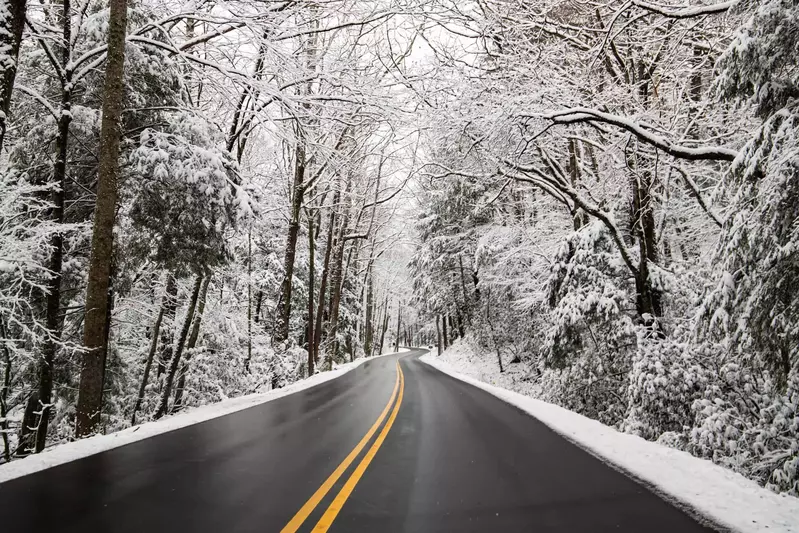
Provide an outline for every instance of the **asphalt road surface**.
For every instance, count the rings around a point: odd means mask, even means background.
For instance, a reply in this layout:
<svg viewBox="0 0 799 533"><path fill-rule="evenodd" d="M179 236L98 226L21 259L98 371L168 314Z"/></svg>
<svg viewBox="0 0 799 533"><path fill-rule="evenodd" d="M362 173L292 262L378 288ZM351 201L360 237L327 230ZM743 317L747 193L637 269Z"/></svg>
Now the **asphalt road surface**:
<svg viewBox="0 0 799 533"><path fill-rule="evenodd" d="M710 532L680 510L552 432L540 422L483 391L441 373L417 360L422 350L373 359L341 377L303 391L252 408L138 442L0 484L0 529L4 532L149 532L360 532L560 532Z"/></svg>

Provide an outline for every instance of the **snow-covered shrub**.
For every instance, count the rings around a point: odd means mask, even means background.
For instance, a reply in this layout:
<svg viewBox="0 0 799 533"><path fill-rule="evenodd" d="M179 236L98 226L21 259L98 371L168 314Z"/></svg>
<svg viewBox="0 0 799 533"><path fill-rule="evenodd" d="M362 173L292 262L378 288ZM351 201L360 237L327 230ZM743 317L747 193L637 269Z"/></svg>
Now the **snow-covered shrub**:
<svg viewBox="0 0 799 533"><path fill-rule="evenodd" d="M552 306L550 328L546 335L545 347L547 363L555 368L569 364L579 353L590 352L612 358L614 353L635 346L635 330L632 315L635 304L631 297L633 293L628 273L604 225L597 221L587 225L564 242L554 260L549 281L549 299Z"/></svg>
<svg viewBox="0 0 799 533"><path fill-rule="evenodd" d="M604 225L594 221L573 234L562 246L554 261L549 282L549 299L552 306L543 349L545 365L550 368L543 374L542 383L543 389L548 398L570 409L610 425L618 425L625 412L626 377L631 365L631 356L635 349L636 331L632 316L635 306L626 270Z"/></svg>
<svg viewBox="0 0 799 533"><path fill-rule="evenodd" d="M688 449L696 455L709 458L717 463L737 471L776 491L785 491L795 495L799 494L799 386L799 380L795 376L788 382L786 391L781 394L766 372L754 372L735 363L724 363L718 369L716 382L707 387L703 398L696 400L692 407L696 414L695 426L689 433Z"/></svg>
<svg viewBox="0 0 799 533"><path fill-rule="evenodd" d="M713 379L714 373L707 363L714 361L716 346L699 344L673 339L659 339L640 334L638 341L638 348L633 358L627 394L628 407L621 430L652 440L661 439L665 433L676 439L668 443L676 447L679 435L691 428L694 420L693 403L702 397L709 380Z"/></svg>

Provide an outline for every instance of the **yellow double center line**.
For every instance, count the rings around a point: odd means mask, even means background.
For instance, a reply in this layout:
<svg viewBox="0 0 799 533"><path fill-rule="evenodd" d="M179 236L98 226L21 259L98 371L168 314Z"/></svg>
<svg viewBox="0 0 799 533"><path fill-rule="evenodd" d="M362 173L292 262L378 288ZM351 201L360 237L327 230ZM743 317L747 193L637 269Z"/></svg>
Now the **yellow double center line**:
<svg viewBox="0 0 799 533"><path fill-rule="evenodd" d="M324 533L328 530L383 443L396 418L402 402L404 390L404 375L398 362L396 363L397 377L394 389L388 403L376 421L360 441L281 531L281 533L295 533L366 446L385 419L390 410L391 414L379 435L345 483L313 529L314 533ZM395 407L391 410L392 403Z"/></svg>

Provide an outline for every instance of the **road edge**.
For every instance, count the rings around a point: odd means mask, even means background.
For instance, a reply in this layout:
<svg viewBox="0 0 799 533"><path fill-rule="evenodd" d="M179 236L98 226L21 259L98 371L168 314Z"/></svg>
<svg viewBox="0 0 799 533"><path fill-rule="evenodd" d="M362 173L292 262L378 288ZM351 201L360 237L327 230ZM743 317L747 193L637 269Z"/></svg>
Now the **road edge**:
<svg viewBox="0 0 799 533"><path fill-rule="evenodd" d="M95 436L51 447L40 453L6 463L0 465L0 486L5 482L142 440L234 413L270 402L333 380L376 358L393 355L411 351L406 348L400 348L400 352L393 352L367 358L360 358L340 366L331 371L320 372L310 377L294 382L286 387L265 392L245 395L198 407L155 421L146 422L112 433Z"/></svg>
<svg viewBox="0 0 799 533"><path fill-rule="evenodd" d="M791 524L798 523L795 519L799 514L799 500L791 501L790 497L773 493L742 476L706 460L695 457L685 452L663 446L632 435L619 432L613 428L553 404L484 382L453 369L448 363L436 359L431 353L418 359L423 363L449 376L481 389L536 419L567 440L619 472L632 479L702 523L721 532L752 533L763 531L764 526L771 532L795 533L799 530L792 528ZM665 486L663 480L650 476L613 457L613 453L602 453L596 439L597 433L603 433L604 440L629 441L633 438L639 446L648 448L650 461L661 459L663 455L669 455L673 459L677 457L698 466L693 472L694 476L707 469L717 470L719 477L730 481L723 483L717 482L717 498L728 502L736 496L742 500L736 507L746 510L746 518L742 515L736 519L722 514L719 509L714 509L710 500L701 498L703 491L697 490L695 499ZM753 520L752 493L741 499L741 485L750 490L763 506L768 499L769 511L760 514L773 518L785 516L775 527L766 520ZM568 426L568 419L575 421L578 416L581 425L592 426L596 431L591 434L581 435ZM550 411L549 416L541 416L543 411ZM564 421L559 424L558 417ZM667 467L677 466L671 463Z"/></svg>

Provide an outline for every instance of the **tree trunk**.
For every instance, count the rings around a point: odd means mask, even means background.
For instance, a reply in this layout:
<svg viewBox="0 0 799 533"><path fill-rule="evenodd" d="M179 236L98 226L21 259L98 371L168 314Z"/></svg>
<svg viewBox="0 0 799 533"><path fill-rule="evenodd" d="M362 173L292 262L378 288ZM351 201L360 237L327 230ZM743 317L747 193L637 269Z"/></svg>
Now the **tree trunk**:
<svg viewBox="0 0 799 533"><path fill-rule="evenodd" d="M149 380L149 376L157 346L160 331L163 318L165 313L165 309L168 304L168 291L166 291L163 297L157 318L153 328L150 346L146 360L142 380L134 406L131 418L131 425L136 425L136 415L141 406L145 393L147 384Z"/></svg>
<svg viewBox="0 0 799 533"><path fill-rule="evenodd" d="M313 215L307 213L308 229L309 259L308 292L308 307L307 330L307 360L308 376L312 376L315 370L314 350L313 352L314 342L314 300L315 278L315 241L314 234Z"/></svg>
<svg viewBox="0 0 799 533"><path fill-rule="evenodd" d="M447 316L443 314L442 320L442 324L443 344L444 350L447 350L449 345L449 341L447 331Z"/></svg>
<svg viewBox="0 0 799 533"><path fill-rule="evenodd" d="M462 293L464 305L464 309L468 323L471 324L472 316L472 303L471 298L467 291L467 287L465 279L465 273L463 263L462 256L459 255L458 259L459 261L460 277Z"/></svg>
<svg viewBox="0 0 799 533"><path fill-rule="evenodd" d="M191 358L198 339L206 302L208 289L211 278L210 272L204 279L200 293L198 305L192 325L191 332L187 341L185 362L182 367L177 386L174 400L173 411L178 411L182 406L182 399L187 375Z"/></svg>
<svg viewBox="0 0 799 533"><path fill-rule="evenodd" d="M280 291L278 321L275 333L275 340L281 342L288 339L291 313L292 281L300 222L301 208L304 194L303 185L306 166L305 155L305 148L300 139L296 150L294 176L291 198L291 210L284 259L284 276Z"/></svg>
<svg viewBox="0 0 799 533"><path fill-rule="evenodd" d="M436 314L435 321L436 325L437 345L437 355L440 356L442 352L442 338L440 326L440 316Z"/></svg>
<svg viewBox="0 0 799 533"><path fill-rule="evenodd" d="M202 275L197 275L194 286L178 340L175 353L171 360L169 370L167 374L160 402L154 417L155 419L159 419L167 413L168 403L169 398L184 347L194 315L202 282Z"/></svg>
<svg viewBox="0 0 799 533"><path fill-rule="evenodd" d="M252 227L251 222L248 231L248 255L247 266L248 270L247 287L247 356L244 362L244 368L246 372L249 372L250 363L252 358L252 316L253 312L252 299L252 235L251 231Z"/></svg>
<svg viewBox="0 0 799 533"><path fill-rule="evenodd" d="M494 346L496 354L498 364L499 372L503 373L504 371L499 345L496 339L495 329L492 321L490 311L491 305L490 294L488 299L487 297L485 316L486 322L489 326L491 341Z"/></svg>
<svg viewBox="0 0 799 533"><path fill-rule="evenodd" d="M113 230L117 199L117 186L121 132L120 120L124 95L124 86L123 82L127 15L127 0L109 0L110 7L107 56L99 152L99 168L88 282L86 293L86 312L84 330L84 345L86 350L83 354L76 420L76 437L82 437L95 433L102 407L107 331L108 293L113 247Z"/></svg>
<svg viewBox="0 0 799 533"><path fill-rule="evenodd" d="M398 303L397 326L397 330L396 339L395 352L399 352L400 333L401 323L401 318L402 304L398 299Z"/></svg>
<svg viewBox="0 0 799 533"><path fill-rule="evenodd" d="M262 304L263 296L263 292L264 291L260 290L256 292L255 305L255 310L253 320L255 323L259 323L260 319Z"/></svg>
<svg viewBox="0 0 799 533"><path fill-rule="evenodd" d="M166 366L171 360L174 342L174 323L177 305L177 285L175 277L172 273L168 273L165 295L164 314L165 323L161 329L161 350L159 357L157 372L157 377L160 378L166 371Z"/></svg>
<svg viewBox="0 0 799 533"><path fill-rule="evenodd" d="M0 54L5 56L0 67L0 152L2 149L5 136L13 89L17 68L18 55L25 23L26 8L27 0L0 0Z"/></svg>
<svg viewBox="0 0 799 533"><path fill-rule="evenodd" d="M388 310L388 297L386 297L383 307L383 315L381 331L379 344L378 351L377 355L381 355L383 352L385 336L388 328L389 319Z"/></svg>
<svg viewBox="0 0 799 533"><path fill-rule="evenodd" d="M27 456L35 451L36 439L36 434L40 420L37 410L40 405L38 391L34 391L29 397L24 411L17 449L17 455L21 457Z"/></svg>
<svg viewBox="0 0 799 533"><path fill-rule="evenodd" d="M332 252L335 221L335 211L331 208L328 226L328 233L326 242L325 259L324 257L322 276L320 282L319 294L316 314L313 339L313 355L315 364L318 364L319 358L319 348L321 344L323 315L327 291L327 285L329 274L329 268ZM333 206L338 203L339 194L337 192L334 196Z"/></svg>
<svg viewBox="0 0 799 533"><path fill-rule="evenodd" d="M2 389L0 389L0 431L3 441L3 456L6 463L10 462L11 458L8 435L8 419L7 421L8 406L7 401L11 383L11 373L12 369L10 352L5 340L9 338L2 316L0 314L0 339L4 339L0 344L2 349L4 370L3 372Z"/></svg>
<svg viewBox="0 0 799 533"><path fill-rule="evenodd" d="M652 179L649 171L644 171L642 181L635 176L632 181L633 187L633 205L639 248L639 263L638 274L635 278L637 297L637 310L647 326L654 326L655 321L662 316L661 294L651 286L649 271L649 263L657 263L658 259L656 240L656 228L650 190L652 186Z"/></svg>
<svg viewBox="0 0 799 533"><path fill-rule="evenodd" d="M45 322L48 331L48 335L42 347L42 358L39 368L39 388L38 395L40 412L35 441L35 452L43 451L47 436L52 398L53 376L53 365L61 336L62 324L60 308L63 254L63 235L57 230L50 239L51 250L47 266L51 276L47 283ZM51 195L52 208L48 218L59 225L64 223L64 211L66 188L66 167L68 155L68 144L69 130L72 119L71 109L72 89L70 72L62 87L61 102L61 113L58 120L58 131L55 142L57 154L53 169L53 182L55 186ZM63 41L69 44L71 37L71 21L69 15L70 4L68 0L63 3ZM61 48L61 61L64 66L70 61L71 51L68 45ZM30 429L26 426L23 431L23 435Z"/></svg>
<svg viewBox="0 0 799 533"><path fill-rule="evenodd" d="M577 146L577 141L570 139L569 142L569 162L568 169L572 187L577 190L580 180L579 156ZM577 231L585 225L586 221L586 215L580 208L575 206L572 213L573 225L574 230Z"/></svg>
<svg viewBox="0 0 799 533"><path fill-rule="evenodd" d="M345 213L333 247L332 268L330 276L330 286L331 292L328 330L326 338L327 348L327 364L329 369L332 369L333 360L338 351L337 335L340 304L344 278L343 266L344 256L344 249L345 243L344 238L348 225L348 219Z"/></svg>
<svg viewBox="0 0 799 533"><path fill-rule="evenodd" d="M373 340L374 332L373 330L374 298L373 275L371 265L367 271L368 280L367 283L366 305L365 318L364 347L365 355L368 357L372 356Z"/></svg>

